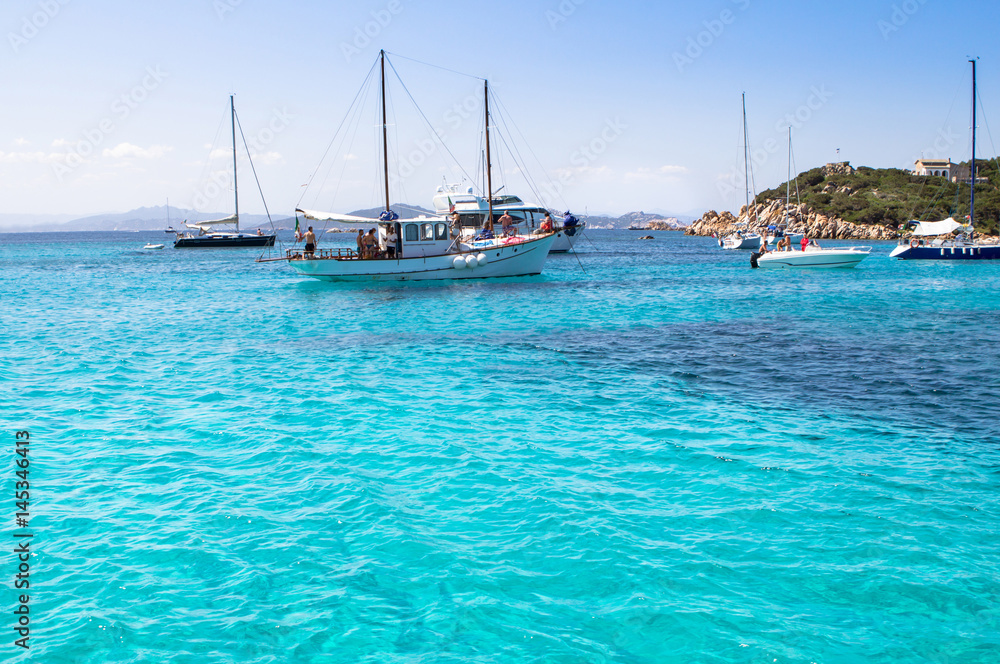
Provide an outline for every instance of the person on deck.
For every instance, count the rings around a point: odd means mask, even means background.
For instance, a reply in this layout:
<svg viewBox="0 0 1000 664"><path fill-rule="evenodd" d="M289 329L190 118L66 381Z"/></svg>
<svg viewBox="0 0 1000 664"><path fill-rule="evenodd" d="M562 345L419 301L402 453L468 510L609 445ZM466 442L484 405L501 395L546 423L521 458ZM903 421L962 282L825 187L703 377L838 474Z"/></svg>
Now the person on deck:
<svg viewBox="0 0 1000 664"><path fill-rule="evenodd" d="M386 257L391 259L396 257L396 246L398 238L394 224L390 224L387 228L385 241L386 249Z"/></svg>
<svg viewBox="0 0 1000 664"><path fill-rule="evenodd" d="M356 238L357 252L358 257L363 259L364 251L364 233L363 229L359 229L358 234Z"/></svg>
<svg viewBox="0 0 1000 664"><path fill-rule="evenodd" d="M499 218L504 234L510 236L516 234L515 220L509 213L508 211L504 211L503 215Z"/></svg>
<svg viewBox="0 0 1000 664"><path fill-rule="evenodd" d="M377 239L375 236L375 230L373 227L363 239L364 249L364 258L369 259L373 259L377 257L378 245Z"/></svg>
<svg viewBox="0 0 1000 664"><path fill-rule="evenodd" d="M809 245L810 241L806 234L803 234L803 236L800 242L802 252L803 251L805 251L807 246Z"/></svg>
<svg viewBox="0 0 1000 664"><path fill-rule="evenodd" d="M478 235L476 239L490 239L494 238L494 234L493 230L494 226L492 218L488 217L484 220L482 229Z"/></svg>
<svg viewBox="0 0 1000 664"><path fill-rule="evenodd" d="M580 221L569 211L564 212L563 227L566 228L570 228L576 226Z"/></svg>
<svg viewBox="0 0 1000 664"><path fill-rule="evenodd" d="M543 218L540 228L541 232L552 232L554 227L554 222L550 214L551 213L546 212Z"/></svg>
<svg viewBox="0 0 1000 664"><path fill-rule="evenodd" d="M316 237L313 231L313 227L309 226L304 238L305 244L304 251L306 258L313 258L316 246Z"/></svg>

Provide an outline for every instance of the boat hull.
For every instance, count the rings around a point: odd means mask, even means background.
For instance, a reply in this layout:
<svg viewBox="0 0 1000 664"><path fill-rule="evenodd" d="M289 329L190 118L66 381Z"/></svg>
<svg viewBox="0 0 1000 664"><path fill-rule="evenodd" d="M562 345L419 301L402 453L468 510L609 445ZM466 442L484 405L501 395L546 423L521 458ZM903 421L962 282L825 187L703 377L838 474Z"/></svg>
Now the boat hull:
<svg viewBox="0 0 1000 664"><path fill-rule="evenodd" d="M565 253L571 250L574 244L582 234L586 224L582 222L578 225L567 229L563 228L557 229L555 241L550 249L550 253Z"/></svg>
<svg viewBox="0 0 1000 664"><path fill-rule="evenodd" d="M728 237L721 241L722 248L729 250L753 250L758 249L761 245L761 238L757 235L750 236L741 238L732 236Z"/></svg>
<svg viewBox="0 0 1000 664"><path fill-rule="evenodd" d="M276 236L272 235L244 235L228 237L196 236L178 238L174 243L174 248L206 248L229 247L266 247L274 245Z"/></svg>
<svg viewBox="0 0 1000 664"><path fill-rule="evenodd" d="M870 249L856 249L852 248L838 249L831 248L805 251L772 252L759 257L757 261L758 267L772 269L820 269L853 268L870 254Z"/></svg>
<svg viewBox="0 0 1000 664"><path fill-rule="evenodd" d="M890 258L897 258L903 260L996 260L1000 259L1000 245L974 245L944 246L921 246L913 247L906 245L897 246L890 254Z"/></svg>
<svg viewBox="0 0 1000 664"><path fill-rule="evenodd" d="M296 257L289 260L289 265L301 275L327 281L415 281L494 278L537 275L541 273L552 244L556 238L555 233L541 238L526 240L466 252L407 258L361 260L355 257L326 257L312 258ZM464 264L461 268L455 266L456 258L466 258L484 254L487 260L485 264L469 267Z"/></svg>

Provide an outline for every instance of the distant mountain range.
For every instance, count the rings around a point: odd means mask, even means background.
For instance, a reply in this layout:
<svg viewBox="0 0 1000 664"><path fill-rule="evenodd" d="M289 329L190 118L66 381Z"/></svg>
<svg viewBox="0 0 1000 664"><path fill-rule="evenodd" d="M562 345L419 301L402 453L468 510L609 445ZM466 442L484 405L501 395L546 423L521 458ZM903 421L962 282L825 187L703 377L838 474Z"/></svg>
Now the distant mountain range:
<svg viewBox="0 0 1000 664"><path fill-rule="evenodd" d="M185 221L192 223L230 216L227 212L204 213L172 207L160 206L140 208L123 213L109 213L77 218L71 215L0 214L0 232L100 231L136 231L165 230L169 226L181 230ZM619 217L607 216L581 216L591 228L625 229L631 226L644 228L665 224L670 227L684 227L695 218L681 215L673 216L640 212L632 212ZM257 228L270 229L271 225L266 215L254 214L240 214L240 229L253 230ZM391 206L401 219L408 219L423 215L434 216L434 211L414 205L398 204ZM272 217L274 227L278 229L294 229L295 217ZM384 208L379 207L349 212L353 216L377 218ZM346 227L342 224L330 224L330 227Z"/></svg>
<svg viewBox="0 0 1000 664"><path fill-rule="evenodd" d="M656 213L647 213L640 211L628 213L619 217L597 216L585 217L589 228L610 229L623 229L634 228L646 230L683 229L695 218L686 216L667 216Z"/></svg>
<svg viewBox="0 0 1000 664"><path fill-rule="evenodd" d="M205 213L177 208L170 206L168 215L167 206L140 207L126 213L109 213L76 218L71 215L34 215L0 214L0 232L97 231L108 231L163 230L170 226L176 229L183 229L185 220L191 223L202 221L223 218L232 213ZM241 229L270 228L267 216L255 214L240 214ZM275 226L287 225L288 217L274 218Z"/></svg>

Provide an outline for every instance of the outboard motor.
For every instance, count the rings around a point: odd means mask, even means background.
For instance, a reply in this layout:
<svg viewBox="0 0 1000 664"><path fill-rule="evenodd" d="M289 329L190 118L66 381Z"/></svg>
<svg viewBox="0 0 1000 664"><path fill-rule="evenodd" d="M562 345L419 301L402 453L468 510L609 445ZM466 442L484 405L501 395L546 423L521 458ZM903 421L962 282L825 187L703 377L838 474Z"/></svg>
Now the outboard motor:
<svg viewBox="0 0 1000 664"><path fill-rule="evenodd" d="M757 252L753 252L750 257L750 261L751 267L755 269L759 267L758 264L758 260L761 254Z"/></svg>

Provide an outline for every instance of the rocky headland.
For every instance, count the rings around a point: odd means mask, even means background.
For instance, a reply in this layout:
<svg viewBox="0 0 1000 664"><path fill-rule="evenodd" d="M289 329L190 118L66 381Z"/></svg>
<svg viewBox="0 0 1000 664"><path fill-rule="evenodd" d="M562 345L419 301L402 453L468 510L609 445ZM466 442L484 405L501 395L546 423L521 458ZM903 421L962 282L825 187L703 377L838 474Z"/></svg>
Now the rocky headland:
<svg viewBox="0 0 1000 664"><path fill-rule="evenodd" d="M685 234L694 235L726 237L738 229L753 232L765 231L769 225L778 225L787 222L789 231L805 233L811 239L843 239L892 240L901 236L897 230L881 225L860 225L821 213L803 204L789 206L786 219L785 204L780 200L772 200L767 202L749 206L743 206L738 217L728 211L718 212L710 210L686 229Z"/></svg>
<svg viewBox="0 0 1000 664"><path fill-rule="evenodd" d="M787 223L788 229L816 239L881 240L910 239L906 223L913 219L940 220L950 216L960 221L969 213L969 185L960 176L962 164L957 165L959 175L952 179L936 176L922 176L898 169L853 168L848 162L839 162L812 169L799 174L792 183L785 183L759 194L758 201L742 208L738 217L729 212L709 211L687 228L686 234L727 236L738 229L751 232L764 230L767 226ZM997 232L1000 210L1000 168L992 161L977 164L976 207L976 234L984 239ZM796 192L796 204L785 207L784 196L789 188Z"/></svg>

